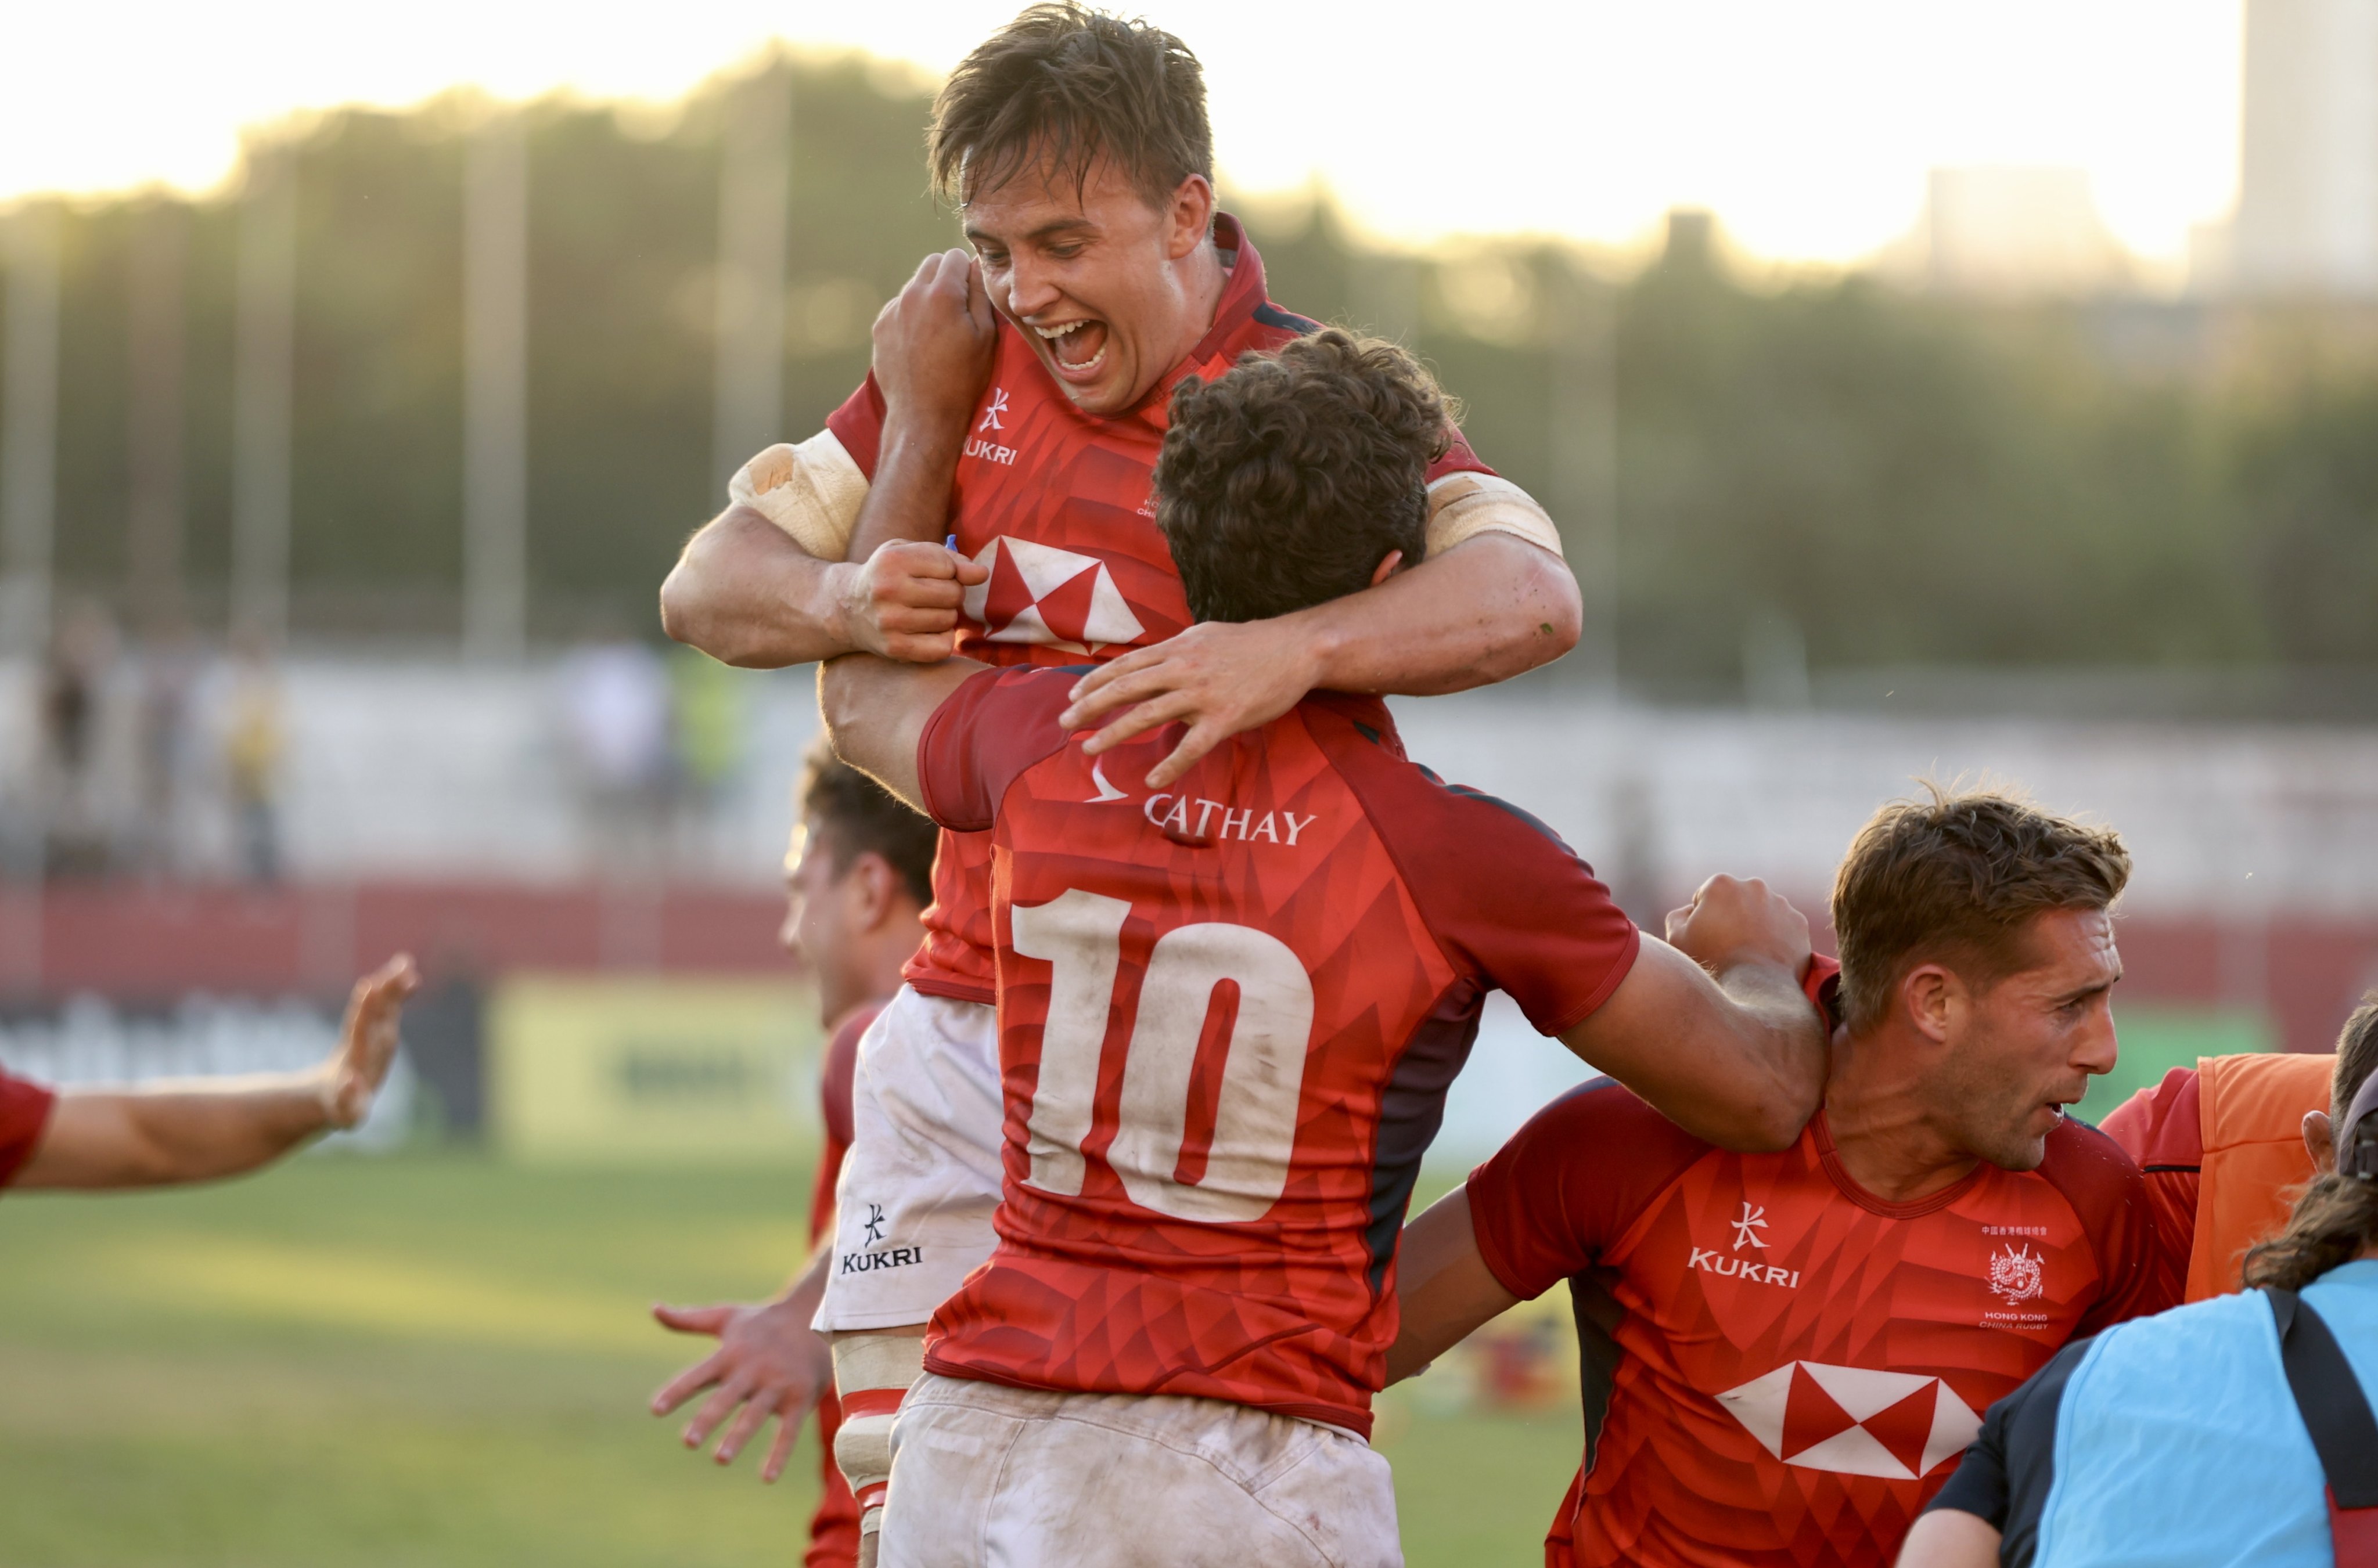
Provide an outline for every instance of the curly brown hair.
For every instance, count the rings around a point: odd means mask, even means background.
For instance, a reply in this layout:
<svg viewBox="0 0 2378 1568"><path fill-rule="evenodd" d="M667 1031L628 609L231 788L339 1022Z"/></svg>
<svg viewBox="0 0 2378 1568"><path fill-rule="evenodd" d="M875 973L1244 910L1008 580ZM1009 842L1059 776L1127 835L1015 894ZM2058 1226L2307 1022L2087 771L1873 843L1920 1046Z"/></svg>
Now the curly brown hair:
<svg viewBox="0 0 2378 1568"><path fill-rule="evenodd" d="M2378 1242L2378 1181L2333 1170L2316 1177L2300 1197L2283 1231L2248 1250L2241 1277L2247 1287L2300 1288ZM2331 1130L2340 1152L2348 1144L2353 1130L2343 1123L2355 1097L2378 1066L2378 993L2372 993L2349 1017L2340 1035L2332 1082Z"/></svg>
<svg viewBox="0 0 2378 1568"><path fill-rule="evenodd" d="M1844 1021L1854 1031L1869 1027L1883 1016L1898 981L1921 960L1952 962L1968 979L1985 986L2022 969L2030 959L2024 931L2032 916L2049 910L2109 908L2128 882L2131 860L2118 834L2049 815L2005 794L1988 791L1956 793L1926 780L1927 799L1887 804L1858 832L1837 873L1831 904L1841 962Z"/></svg>
<svg viewBox="0 0 2378 1568"><path fill-rule="evenodd" d="M1213 157L1201 66L1182 40L1142 20L1130 20L1063 0L1031 6L969 54L954 71L935 101L928 159L937 192L956 201L997 188L1029 164L1055 178L1070 173L1079 188L1101 153L1111 159L1150 205L1161 209L1191 174L1213 180Z"/></svg>
<svg viewBox="0 0 2378 1568"><path fill-rule="evenodd" d="M1210 384L1186 377L1172 396L1168 431L1154 472L1157 512L1195 619L1245 621L1272 617L1362 590L1390 551L1415 564L1425 550L1425 469L1448 448L1451 428L1446 401L1428 373L1399 347L1332 329L1296 340L1269 353L1250 353Z"/></svg>

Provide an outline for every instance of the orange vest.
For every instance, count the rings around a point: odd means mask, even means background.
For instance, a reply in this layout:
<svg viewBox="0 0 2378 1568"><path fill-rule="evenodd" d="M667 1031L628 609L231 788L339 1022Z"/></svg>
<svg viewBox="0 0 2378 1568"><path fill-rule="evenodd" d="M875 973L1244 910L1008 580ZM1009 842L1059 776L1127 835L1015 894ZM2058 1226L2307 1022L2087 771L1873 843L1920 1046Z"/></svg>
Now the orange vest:
<svg viewBox="0 0 2378 1568"><path fill-rule="evenodd" d="M2193 1301L2238 1290L2243 1254L2251 1246L2283 1228L2300 1191L2315 1174L2300 1129L2306 1112L2329 1108L2334 1054L2269 1053L2202 1058L2197 1064L2204 1155L2184 1299Z"/></svg>

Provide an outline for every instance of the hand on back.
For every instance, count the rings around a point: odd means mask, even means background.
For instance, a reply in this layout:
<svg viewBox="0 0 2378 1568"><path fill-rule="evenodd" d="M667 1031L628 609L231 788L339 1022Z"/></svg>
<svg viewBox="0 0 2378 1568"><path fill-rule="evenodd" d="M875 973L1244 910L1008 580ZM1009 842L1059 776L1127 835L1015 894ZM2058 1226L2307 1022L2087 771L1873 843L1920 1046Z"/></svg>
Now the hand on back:
<svg viewBox="0 0 2378 1568"><path fill-rule="evenodd" d="M1070 729L1103 724L1085 744L1085 754L1097 755L1147 731L1174 722L1187 726L1178 745L1146 776L1146 785L1159 790L1182 777L1200 759L1228 737L1260 726L1285 713L1308 694L1315 679L1310 642L1291 624L1272 620L1243 623L1200 622L1164 642L1130 652L1083 676L1061 722Z"/></svg>

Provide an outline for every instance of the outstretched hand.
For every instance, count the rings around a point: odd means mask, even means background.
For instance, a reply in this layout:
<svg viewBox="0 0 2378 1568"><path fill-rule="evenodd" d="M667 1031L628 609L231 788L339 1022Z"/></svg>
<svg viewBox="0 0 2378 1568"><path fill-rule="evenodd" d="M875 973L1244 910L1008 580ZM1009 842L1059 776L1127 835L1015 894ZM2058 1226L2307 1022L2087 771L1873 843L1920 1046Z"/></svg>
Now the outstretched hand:
<svg viewBox="0 0 2378 1568"><path fill-rule="evenodd" d="M1666 940L1675 947L1716 975L1741 962L1766 962L1785 968L1796 976L1804 976L1813 952L1807 917L1759 879L1743 880L1722 874L1711 878L1697 890L1690 904L1666 916Z"/></svg>
<svg viewBox="0 0 2378 1568"><path fill-rule="evenodd" d="M1310 636L1276 620L1237 623L1203 621L1163 642L1124 654L1082 677L1059 722L1069 730L1107 723L1083 744L1086 754L1096 756L1150 730L1175 722L1188 726L1178 745L1146 776L1146 786L1158 790L1175 782L1220 742L1278 718L1308 695L1317 671Z"/></svg>
<svg viewBox="0 0 2378 1568"><path fill-rule="evenodd" d="M683 1308L655 1305L653 1315L664 1326L681 1333L715 1335L719 1341L716 1350L662 1386L650 1402L655 1416L667 1416L704 1389L715 1389L692 1416L682 1435L686 1447L699 1449L732 1417L714 1453L717 1464L729 1465L774 1415L780 1424L760 1472L763 1482L775 1482L784 1471L802 1421L833 1384L832 1358L826 1340L809 1327L813 1302L779 1299L763 1303Z"/></svg>
<svg viewBox="0 0 2378 1568"><path fill-rule="evenodd" d="M322 1067L322 1092L325 1119L331 1128L343 1131L357 1126L366 1119L392 1063L399 1040L399 1023L403 1004L421 984L412 955L400 953L354 986L346 1012L340 1048Z"/></svg>

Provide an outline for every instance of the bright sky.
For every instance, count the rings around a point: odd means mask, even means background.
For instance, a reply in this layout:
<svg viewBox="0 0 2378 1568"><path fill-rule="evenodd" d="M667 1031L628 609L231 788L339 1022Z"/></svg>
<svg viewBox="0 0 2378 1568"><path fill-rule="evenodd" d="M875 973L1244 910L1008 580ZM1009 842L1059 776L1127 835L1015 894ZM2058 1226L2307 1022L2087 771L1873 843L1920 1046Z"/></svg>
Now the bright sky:
<svg viewBox="0 0 2378 1568"><path fill-rule="evenodd" d="M2112 229L2143 255L2177 257L2190 224L2225 212L2235 183L2242 0L1468 0L1423 6L1410 0L1147 0L1147 13L1183 36L1205 61L1223 176L1244 189L1289 188L1326 179L1374 232L1414 242L1459 233L1534 230L1618 243L1640 235L1675 204L1709 206L1746 249L1778 259L1849 260L1893 238L1916 220L1928 167L1983 163L2066 164L2088 169ZM0 198L34 190L102 191L156 180L203 189L231 170L239 128L301 107L409 103L462 81L518 97L567 86L590 94L666 100L776 33L801 43L858 46L943 72L1021 0L855 0L830 12L811 0L412 0L390 6L343 0L134 0L114 5L0 0Z"/></svg>

